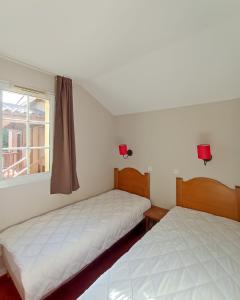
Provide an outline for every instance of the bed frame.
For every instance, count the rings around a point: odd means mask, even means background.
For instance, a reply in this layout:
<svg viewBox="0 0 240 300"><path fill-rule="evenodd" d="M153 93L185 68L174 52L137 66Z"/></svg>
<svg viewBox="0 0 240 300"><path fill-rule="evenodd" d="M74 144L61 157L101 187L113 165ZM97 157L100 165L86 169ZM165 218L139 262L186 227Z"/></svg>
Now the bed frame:
<svg viewBox="0 0 240 300"><path fill-rule="evenodd" d="M150 199L150 175L151 174L147 173L142 174L137 170L133 168L125 168L121 170L115 167L114 172L114 188L117 189L125 191Z"/></svg>
<svg viewBox="0 0 240 300"><path fill-rule="evenodd" d="M176 204L179 206L192 209L201 211L228 218L238 221L240 221L240 187L236 185L235 189L230 188L220 182L213 179L208 178L198 177L185 181L181 178L176 178Z"/></svg>

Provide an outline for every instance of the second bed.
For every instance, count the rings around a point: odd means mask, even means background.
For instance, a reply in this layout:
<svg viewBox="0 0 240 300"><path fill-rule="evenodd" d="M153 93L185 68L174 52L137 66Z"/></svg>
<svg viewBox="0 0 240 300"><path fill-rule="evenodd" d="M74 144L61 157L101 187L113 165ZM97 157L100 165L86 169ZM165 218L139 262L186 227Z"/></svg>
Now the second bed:
<svg viewBox="0 0 240 300"><path fill-rule="evenodd" d="M77 300L204 300L240 300L240 222L240 188L231 189L214 180L205 178L197 178L184 182L178 177L177 182L177 205L156 225L106 272Z"/></svg>

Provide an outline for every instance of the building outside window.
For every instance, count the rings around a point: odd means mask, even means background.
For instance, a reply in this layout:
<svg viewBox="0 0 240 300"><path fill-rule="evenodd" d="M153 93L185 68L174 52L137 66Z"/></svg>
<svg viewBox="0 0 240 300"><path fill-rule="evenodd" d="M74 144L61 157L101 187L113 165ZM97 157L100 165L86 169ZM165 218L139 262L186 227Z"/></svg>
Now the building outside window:
<svg viewBox="0 0 240 300"><path fill-rule="evenodd" d="M0 89L0 156L1 160L0 169L0 181L21 177L25 175L32 175L40 173L48 173L50 169L50 135L51 117L50 110L51 102L46 95L34 95L31 93L19 91L15 91Z"/></svg>

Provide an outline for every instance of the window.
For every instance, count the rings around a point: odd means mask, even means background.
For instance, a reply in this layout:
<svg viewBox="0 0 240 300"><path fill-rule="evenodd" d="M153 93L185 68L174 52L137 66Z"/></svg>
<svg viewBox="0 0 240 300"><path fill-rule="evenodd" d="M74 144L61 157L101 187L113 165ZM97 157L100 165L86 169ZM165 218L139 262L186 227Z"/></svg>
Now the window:
<svg viewBox="0 0 240 300"><path fill-rule="evenodd" d="M50 99L41 94L41 97L30 93L1 89L0 90L0 156L1 160L0 169L0 183L6 180L24 176L25 175L31 175L41 173L48 173L50 169Z"/></svg>

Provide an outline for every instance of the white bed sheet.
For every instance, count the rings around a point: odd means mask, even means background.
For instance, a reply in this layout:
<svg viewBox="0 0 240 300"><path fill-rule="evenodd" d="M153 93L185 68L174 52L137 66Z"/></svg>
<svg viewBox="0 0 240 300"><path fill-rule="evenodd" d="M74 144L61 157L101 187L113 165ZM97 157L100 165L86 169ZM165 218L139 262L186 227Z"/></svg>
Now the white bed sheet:
<svg viewBox="0 0 240 300"><path fill-rule="evenodd" d="M240 300L240 223L235 221L180 207L175 207L155 226L118 261L93 284L78 300L201 300Z"/></svg>
<svg viewBox="0 0 240 300"><path fill-rule="evenodd" d="M143 214L151 205L148 199L132 194L118 190L114 190L103 194L54 211L12 227L6 230L0 234L0 243L3 247L4 255L8 267L11 271L13 279L22 297L27 300L31 300L40 299L51 291L55 289L82 269L138 224L143 218Z"/></svg>

